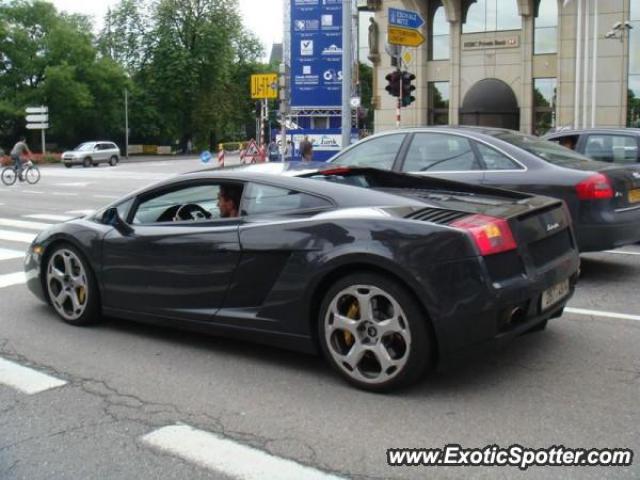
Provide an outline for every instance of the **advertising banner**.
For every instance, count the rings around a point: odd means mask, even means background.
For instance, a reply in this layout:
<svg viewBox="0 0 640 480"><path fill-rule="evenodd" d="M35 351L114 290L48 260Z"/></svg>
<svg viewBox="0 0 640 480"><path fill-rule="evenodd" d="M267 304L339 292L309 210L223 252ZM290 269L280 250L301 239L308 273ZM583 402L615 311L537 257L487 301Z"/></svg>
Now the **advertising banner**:
<svg viewBox="0 0 640 480"><path fill-rule="evenodd" d="M325 107L334 108L341 106L342 64L342 0L291 0L291 107Z"/></svg>

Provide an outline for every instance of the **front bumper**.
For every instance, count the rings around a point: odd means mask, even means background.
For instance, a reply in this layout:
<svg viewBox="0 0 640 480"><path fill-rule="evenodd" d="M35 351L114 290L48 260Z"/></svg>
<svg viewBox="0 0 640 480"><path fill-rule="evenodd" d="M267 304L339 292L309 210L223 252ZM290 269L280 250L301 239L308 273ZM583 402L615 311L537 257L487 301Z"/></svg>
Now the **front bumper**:
<svg viewBox="0 0 640 480"><path fill-rule="evenodd" d="M42 301L46 303L49 302L43 288L43 284L41 274L41 255L34 253L33 248L34 244L32 244L26 254L24 262L24 266L27 288L37 297Z"/></svg>

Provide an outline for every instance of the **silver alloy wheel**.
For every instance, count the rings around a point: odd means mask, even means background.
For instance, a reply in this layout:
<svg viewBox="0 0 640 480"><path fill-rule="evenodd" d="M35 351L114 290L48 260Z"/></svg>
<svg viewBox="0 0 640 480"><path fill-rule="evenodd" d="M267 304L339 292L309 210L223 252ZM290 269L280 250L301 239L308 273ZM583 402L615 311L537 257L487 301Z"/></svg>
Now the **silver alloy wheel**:
<svg viewBox="0 0 640 480"><path fill-rule="evenodd" d="M324 321L324 331L326 343L331 356L342 371L355 380L370 384L378 384L386 382L395 377L402 371L407 362L411 347L411 335L408 321L402 308L391 294L371 285L353 285L339 292L330 302Z"/></svg>
<svg viewBox="0 0 640 480"><path fill-rule="evenodd" d="M73 321L78 319L84 312L88 304L88 298L90 294L88 278L82 263L76 254L69 249L61 248L52 254L48 262L46 279L48 295L56 311L66 320Z"/></svg>

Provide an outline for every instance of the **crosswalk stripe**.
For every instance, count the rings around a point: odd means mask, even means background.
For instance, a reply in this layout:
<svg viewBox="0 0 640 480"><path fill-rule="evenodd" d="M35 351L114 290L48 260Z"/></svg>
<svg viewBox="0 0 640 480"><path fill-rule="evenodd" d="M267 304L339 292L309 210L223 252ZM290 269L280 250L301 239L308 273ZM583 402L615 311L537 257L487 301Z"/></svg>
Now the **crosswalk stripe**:
<svg viewBox="0 0 640 480"><path fill-rule="evenodd" d="M24 257L25 253L24 251L1 248L0 249L0 261L2 260L6 260Z"/></svg>
<svg viewBox="0 0 640 480"><path fill-rule="evenodd" d="M174 425L160 428L142 437L143 442L151 446L173 454L204 467L227 475L237 479L248 480L276 479L281 480L327 480L331 479L336 480L340 478L290 460L279 458L257 449L236 442L206 431L196 429L187 425Z"/></svg>
<svg viewBox="0 0 640 480"><path fill-rule="evenodd" d="M70 211L64 212L71 215L89 215L95 212L95 210L74 210Z"/></svg>
<svg viewBox="0 0 640 480"><path fill-rule="evenodd" d="M19 228L22 228L30 230L36 230L40 231L45 229L51 226L52 224L47 223L24 221L5 218L0 218L0 226Z"/></svg>
<svg viewBox="0 0 640 480"><path fill-rule="evenodd" d="M67 382L49 375L45 374L2 358L0 358L0 383L8 386L30 395L38 393L65 385Z"/></svg>
<svg viewBox="0 0 640 480"><path fill-rule="evenodd" d="M15 242L31 243L36 236L36 234L30 233L25 233L8 230L0 229L0 240L5 240Z"/></svg>
<svg viewBox="0 0 640 480"><path fill-rule="evenodd" d="M73 216L64 215L50 214L32 214L28 215L22 215L26 218L31 218L41 220L47 220L59 222L63 222L69 220L73 218Z"/></svg>
<svg viewBox="0 0 640 480"><path fill-rule="evenodd" d="M0 288L3 288L16 285L25 284L26 280L25 272L17 272L13 273L0 275Z"/></svg>

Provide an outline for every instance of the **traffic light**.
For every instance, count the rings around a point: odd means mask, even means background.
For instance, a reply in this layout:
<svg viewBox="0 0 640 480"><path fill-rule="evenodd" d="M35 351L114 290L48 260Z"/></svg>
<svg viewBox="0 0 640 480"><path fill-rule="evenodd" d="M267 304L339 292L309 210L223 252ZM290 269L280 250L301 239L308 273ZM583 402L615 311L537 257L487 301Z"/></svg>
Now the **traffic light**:
<svg viewBox="0 0 640 480"><path fill-rule="evenodd" d="M402 94L401 104L404 108L408 106L415 101L415 97L411 94L416 88L412 83L416 77L414 74L404 71L401 76Z"/></svg>
<svg viewBox="0 0 640 480"><path fill-rule="evenodd" d="M402 74L401 72L396 70L386 75L385 79L387 80L388 84L385 89L390 95L396 97L400 97L401 80Z"/></svg>
<svg viewBox="0 0 640 480"><path fill-rule="evenodd" d="M262 102L260 101L256 101L255 104L255 114L256 118L260 118L262 114Z"/></svg>

